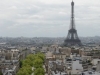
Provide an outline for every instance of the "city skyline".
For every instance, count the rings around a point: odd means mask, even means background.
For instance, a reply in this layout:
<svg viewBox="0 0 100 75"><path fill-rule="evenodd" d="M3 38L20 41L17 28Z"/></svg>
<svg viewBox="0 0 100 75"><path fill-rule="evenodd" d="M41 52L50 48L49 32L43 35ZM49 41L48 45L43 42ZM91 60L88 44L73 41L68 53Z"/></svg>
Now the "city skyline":
<svg viewBox="0 0 100 75"><path fill-rule="evenodd" d="M69 29L70 24L71 8L70 4L72 0L37 0L31 1L33 0L5 0L0 2L0 36L5 37L18 37L22 36L27 37L66 37ZM85 37L90 36L100 36L100 26L99 28L100 21L99 23L100 15L100 8L99 10L100 4L99 6L100 0L90 0L92 1L86 0L73 0L75 4L75 22L76 28L78 32L79 37L81 36Z"/></svg>

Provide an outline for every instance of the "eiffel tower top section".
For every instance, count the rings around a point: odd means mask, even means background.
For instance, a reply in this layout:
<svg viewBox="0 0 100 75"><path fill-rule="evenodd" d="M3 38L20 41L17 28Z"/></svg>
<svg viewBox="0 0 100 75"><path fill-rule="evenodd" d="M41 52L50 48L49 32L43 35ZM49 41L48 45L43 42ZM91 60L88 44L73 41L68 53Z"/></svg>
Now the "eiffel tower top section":
<svg viewBox="0 0 100 75"><path fill-rule="evenodd" d="M70 29L75 29L74 16L74 4L73 0L72 0L71 5L71 25Z"/></svg>
<svg viewBox="0 0 100 75"><path fill-rule="evenodd" d="M73 0L72 0L71 5L75 5L74 4Z"/></svg>

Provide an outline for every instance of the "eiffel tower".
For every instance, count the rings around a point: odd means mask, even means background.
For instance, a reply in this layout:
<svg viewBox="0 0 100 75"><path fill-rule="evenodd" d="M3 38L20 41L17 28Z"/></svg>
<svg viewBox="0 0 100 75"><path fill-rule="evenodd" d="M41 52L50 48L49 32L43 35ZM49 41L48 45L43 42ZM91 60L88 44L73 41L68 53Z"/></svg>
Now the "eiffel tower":
<svg viewBox="0 0 100 75"><path fill-rule="evenodd" d="M77 31L75 28L74 15L74 4L73 0L72 0L71 5L71 20L70 29L69 29L67 37L64 41L64 46L69 46L80 45L78 46L82 45L80 39L78 38Z"/></svg>

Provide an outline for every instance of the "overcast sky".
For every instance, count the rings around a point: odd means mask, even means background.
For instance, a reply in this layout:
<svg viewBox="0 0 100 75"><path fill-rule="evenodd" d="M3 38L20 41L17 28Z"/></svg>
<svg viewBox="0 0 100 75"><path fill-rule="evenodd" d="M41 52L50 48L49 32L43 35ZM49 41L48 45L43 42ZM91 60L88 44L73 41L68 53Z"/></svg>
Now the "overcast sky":
<svg viewBox="0 0 100 75"><path fill-rule="evenodd" d="M66 37L68 32L70 23L71 7L71 1L73 0L1 0L0 3L0 36L5 37L18 37L22 36L29 37ZM85 36L83 37L90 36L100 36L100 0L74 0L75 4L75 23L78 34L78 36Z"/></svg>

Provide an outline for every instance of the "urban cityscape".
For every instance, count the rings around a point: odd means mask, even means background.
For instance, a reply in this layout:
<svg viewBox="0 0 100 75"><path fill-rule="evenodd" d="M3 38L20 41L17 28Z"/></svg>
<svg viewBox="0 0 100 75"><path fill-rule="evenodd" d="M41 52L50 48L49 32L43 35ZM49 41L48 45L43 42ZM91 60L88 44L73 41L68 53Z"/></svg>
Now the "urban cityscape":
<svg viewBox="0 0 100 75"><path fill-rule="evenodd" d="M99 23L100 15L100 9L99 11L100 4L99 6L100 1L98 0L97 1L93 0L89 1L90 0L81 0L83 1L77 0L63 0L65 1L57 0L39 0L33 1L29 0L22 1L24 0L12 0L12 5L9 1L5 0L6 1L1 1L0 14L0 21L1 19L0 26L0 56L0 75L100 75L100 41L99 28L100 21ZM94 26L93 24L98 24Z"/></svg>

